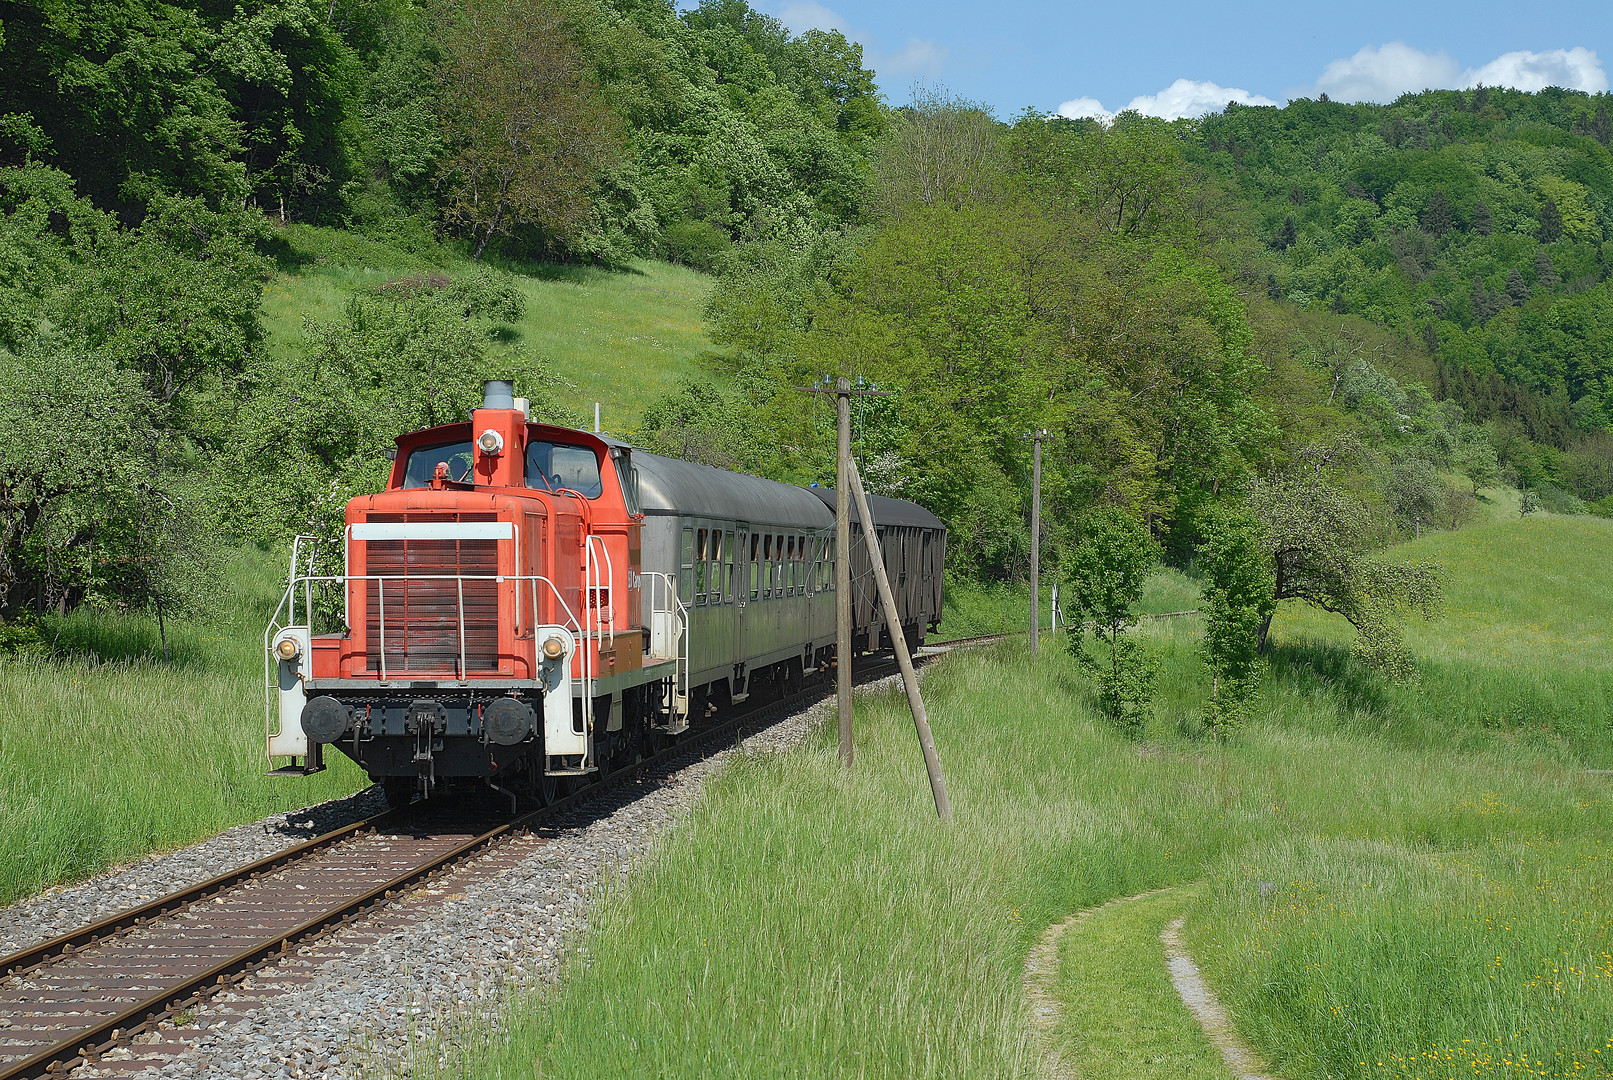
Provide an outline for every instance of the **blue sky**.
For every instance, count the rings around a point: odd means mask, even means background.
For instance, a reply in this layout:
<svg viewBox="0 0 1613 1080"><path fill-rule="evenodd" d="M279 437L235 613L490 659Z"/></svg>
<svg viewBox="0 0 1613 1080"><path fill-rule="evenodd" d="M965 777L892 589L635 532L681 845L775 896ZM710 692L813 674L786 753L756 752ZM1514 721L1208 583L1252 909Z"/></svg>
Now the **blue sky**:
<svg viewBox="0 0 1613 1080"><path fill-rule="evenodd" d="M1438 2L1359 0L1349 3L1261 2L1229 6L1168 0L1086 5L1027 0L986 4L939 0L752 0L753 5L779 17L796 32L815 26L839 29L859 42L893 104L907 100L915 83L943 84L954 93L986 103L1005 118L1027 106L1081 116L1133 106L1154 115L1179 116L1217 110L1230 99L1262 104L1325 91L1340 100L1390 100L1404 90L1485 84L1535 89L1552 83L1593 91L1607 90L1613 62L1613 7L1608 0Z"/></svg>

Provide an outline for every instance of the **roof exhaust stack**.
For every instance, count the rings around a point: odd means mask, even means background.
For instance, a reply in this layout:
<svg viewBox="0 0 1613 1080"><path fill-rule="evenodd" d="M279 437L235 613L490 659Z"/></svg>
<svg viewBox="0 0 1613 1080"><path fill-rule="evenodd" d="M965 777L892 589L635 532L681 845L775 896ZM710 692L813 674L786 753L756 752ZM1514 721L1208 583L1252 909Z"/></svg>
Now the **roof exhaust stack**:
<svg viewBox="0 0 1613 1080"><path fill-rule="evenodd" d="M489 380L484 383L484 409L491 409L510 410L515 408L513 389L513 381L505 380Z"/></svg>

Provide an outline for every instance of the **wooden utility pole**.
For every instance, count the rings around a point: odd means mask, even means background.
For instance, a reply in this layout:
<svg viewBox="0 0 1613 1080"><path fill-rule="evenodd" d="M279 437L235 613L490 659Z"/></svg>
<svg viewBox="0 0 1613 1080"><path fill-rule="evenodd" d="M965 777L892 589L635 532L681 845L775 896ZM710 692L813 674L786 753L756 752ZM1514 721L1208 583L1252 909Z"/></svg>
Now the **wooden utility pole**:
<svg viewBox="0 0 1613 1080"><path fill-rule="evenodd" d="M796 388L804 392L815 394L835 394L837 401L837 461L835 566L836 618L836 680L840 759L849 771L853 763L852 656L851 623L851 584L850 559L851 547L849 475L852 461L850 445L850 397L855 396L879 396L888 392L866 389L853 390L849 378L837 377L832 391L823 385Z"/></svg>
<svg viewBox="0 0 1613 1080"><path fill-rule="evenodd" d="M837 655L836 675L840 759L848 771L853 765L853 716L852 711L850 550L851 542L849 505L851 492L847 465L851 461L850 438L850 380L842 376L836 380L837 414L837 458L835 568Z"/></svg>
<svg viewBox="0 0 1613 1080"><path fill-rule="evenodd" d="M942 821L950 821L952 815L943 773L910 655L905 640L893 592L890 585L870 508L854 461L848 455L843 463L850 478L878 590L906 691L938 815Z"/></svg>
<svg viewBox="0 0 1613 1080"><path fill-rule="evenodd" d="M1033 442L1033 480L1031 524L1030 571L1031 599L1031 629L1030 638L1032 655L1036 655L1039 650L1039 569L1041 498L1041 473L1042 443L1049 433L1044 429L1037 429L1027 437Z"/></svg>

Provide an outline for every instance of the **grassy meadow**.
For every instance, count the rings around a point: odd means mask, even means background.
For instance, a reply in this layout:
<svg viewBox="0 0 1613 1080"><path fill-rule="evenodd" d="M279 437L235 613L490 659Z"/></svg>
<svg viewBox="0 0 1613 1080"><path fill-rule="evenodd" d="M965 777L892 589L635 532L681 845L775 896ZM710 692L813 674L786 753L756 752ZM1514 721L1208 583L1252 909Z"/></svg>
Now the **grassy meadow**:
<svg viewBox="0 0 1613 1080"><path fill-rule="evenodd" d="M556 388L557 397L591 420L593 402L601 402L603 424L608 431L631 432L648 404L687 379L700 376L699 354L712 347L703 330L702 310L712 279L696 270L661 262L641 260L616 270L580 265L491 263L510 277L527 301L525 315L498 346L545 359L566 383ZM266 286L262 312L271 351L283 356L297 347L304 318L327 320L340 316L350 295L403 277L439 273L454 277L476 264L444 247L430 247L417 252L329 228L294 225L284 228L280 269Z"/></svg>
<svg viewBox="0 0 1613 1080"><path fill-rule="evenodd" d="M305 779L265 778L262 633L283 585L284 567L276 558L248 549L231 561L226 584L234 596L217 623L169 623L170 662L162 662L156 625L150 619L84 611L47 624L51 655L0 658L0 905L53 885L78 880L126 860L203 839L230 826L356 791L368 782L346 759L336 758L327 771Z"/></svg>
<svg viewBox="0 0 1613 1080"><path fill-rule="evenodd" d="M1125 741L1093 717L1085 679L1061 648L1031 660L1019 642L947 658L929 668L925 689L957 820L938 824L901 696L873 696L858 708L858 769L840 769L830 727L789 753L741 758L712 782L690 818L636 875L609 888L557 991L519 1001L502 1035L474 1044L447 1068L464 1076L1028 1077L1042 1074L1042 1049L1030 1035L1021 990L1023 960L1047 926L1074 911L1163 886L1193 886L1140 905L1120 905L1065 936L1057 992L1067 1011L1055 1047L1083 1076L1227 1076L1168 990L1157 933L1171 916L1187 915L1187 939L1245 1035L1287 1078L1606 1075L1613 1050L1613 926L1604 899L1613 893L1613 791L1613 737L1604 706L1613 664L1594 649L1537 651L1532 642L1574 640L1613 612L1606 559L1613 523L1546 517L1428 537L1393 554L1439 553L1449 568L1450 618L1415 630L1423 681L1396 687L1354 668L1338 627L1285 609L1255 719L1225 747L1205 741L1199 718L1205 683L1195 617L1144 623L1138 631L1163 662L1156 713L1142 742ZM1573 583L1572 611L1561 605L1555 581Z"/></svg>

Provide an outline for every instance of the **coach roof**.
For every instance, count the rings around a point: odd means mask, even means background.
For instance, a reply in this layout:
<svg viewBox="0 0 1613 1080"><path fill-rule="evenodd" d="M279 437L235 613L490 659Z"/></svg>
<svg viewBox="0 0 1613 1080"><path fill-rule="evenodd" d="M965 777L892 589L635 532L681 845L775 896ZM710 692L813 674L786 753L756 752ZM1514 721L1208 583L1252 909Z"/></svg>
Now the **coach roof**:
<svg viewBox="0 0 1613 1080"><path fill-rule="evenodd" d="M915 527L928 529L945 530L944 523L934 514L918 504L908 501L869 494L867 498L877 526ZM809 490L829 508L832 514L836 499L835 490L831 488L817 487ZM851 522L860 524L861 518L856 501L853 497L850 508Z"/></svg>
<svg viewBox="0 0 1613 1080"><path fill-rule="evenodd" d="M633 449L630 460L639 473L639 500L641 509L648 515L700 516L816 530L833 526L833 513L803 488Z"/></svg>

